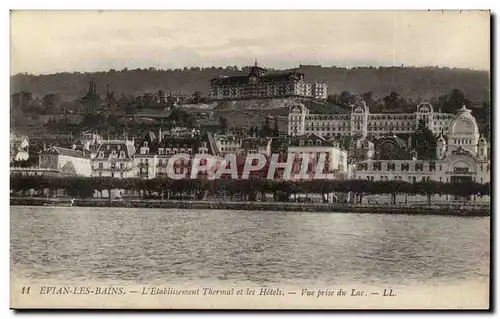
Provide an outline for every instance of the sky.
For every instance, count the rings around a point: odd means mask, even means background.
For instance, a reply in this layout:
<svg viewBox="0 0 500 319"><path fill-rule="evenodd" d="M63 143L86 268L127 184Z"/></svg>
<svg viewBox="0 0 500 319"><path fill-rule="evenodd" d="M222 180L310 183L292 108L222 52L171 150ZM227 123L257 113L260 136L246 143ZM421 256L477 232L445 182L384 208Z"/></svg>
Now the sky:
<svg viewBox="0 0 500 319"><path fill-rule="evenodd" d="M260 66L278 69L291 68L304 64L347 67L366 66L438 66L490 70L490 15L485 11L262 11L11 11L11 73L50 74L60 72L87 72L113 69L117 70L154 67L163 69L202 66L252 65L256 58Z"/></svg>

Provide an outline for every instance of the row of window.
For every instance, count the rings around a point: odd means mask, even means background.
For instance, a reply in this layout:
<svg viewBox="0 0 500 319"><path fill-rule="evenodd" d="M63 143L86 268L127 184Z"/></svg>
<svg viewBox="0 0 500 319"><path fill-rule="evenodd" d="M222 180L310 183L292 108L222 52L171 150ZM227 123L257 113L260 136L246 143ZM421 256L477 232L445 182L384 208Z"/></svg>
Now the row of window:
<svg viewBox="0 0 500 319"><path fill-rule="evenodd" d="M424 171L424 163L417 163L413 164L407 163L398 164L394 163L387 163L384 165L380 162L376 162L369 165L368 163L361 163L357 165L357 171L369 170L369 166L373 171L382 171L382 167L384 167L384 170L391 171L399 170L404 171L409 171L411 167L413 171ZM429 162L427 167L429 171L436 171L436 162ZM442 165L439 165L439 171L442 171Z"/></svg>
<svg viewBox="0 0 500 319"><path fill-rule="evenodd" d="M414 183L422 181L431 181L431 180L430 176L423 176L419 177L415 176L410 176L407 178L407 182ZM389 176L387 176L381 175L378 180L381 181L387 181L391 180ZM403 177L401 176L393 176L392 179L394 181L403 181ZM373 176L366 176L366 180L371 181L375 181L375 177ZM484 178L480 177L479 181L481 184L484 183ZM445 181L448 183L450 181L449 177L446 177ZM439 177L439 182L443 182L444 181L442 177ZM363 179L363 177L358 175L358 179ZM475 177L473 177L473 181L477 181Z"/></svg>
<svg viewBox="0 0 500 319"><path fill-rule="evenodd" d="M164 149L160 148L159 150L158 148L158 155L170 155L183 154L187 154L192 155L193 152L192 149L175 149L177 148L171 149L170 148ZM140 154L142 155L146 155L150 154L149 148L141 148ZM199 148L198 153L202 154L206 154L208 153L208 149L204 148Z"/></svg>
<svg viewBox="0 0 500 319"><path fill-rule="evenodd" d="M418 181L429 181L431 180L429 176L423 176L420 178L415 177L417 176L409 176L407 181L410 182L416 183ZM378 180L381 181L390 181L389 176L387 176L381 175ZM395 176L391 179L394 181L403 181L403 177L401 176ZM375 181L375 177L373 176L368 176L365 178L369 181ZM358 179L362 179L362 176L359 176Z"/></svg>
<svg viewBox="0 0 500 319"><path fill-rule="evenodd" d="M310 146L314 146L314 145L315 144L315 146L322 146L321 145L321 140L316 140L315 143L313 142L315 141L311 140L307 140L307 145ZM306 143L306 141L304 140L300 140L299 142L299 146L304 146Z"/></svg>
<svg viewBox="0 0 500 319"><path fill-rule="evenodd" d="M387 163L384 165L381 162L370 164L371 170L376 171L382 171L383 166L385 171L394 171L398 170L405 171L410 171L410 169L417 171L424 171L424 163L414 163L416 164L404 163L399 164L393 163ZM440 172L443 168L442 164L438 165L434 162L429 162L426 168L431 172L436 170L436 166ZM357 165L357 171L369 170L369 163L361 163ZM462 173L468 173L469 169L466 167L455 167L453 172ZM480 164L479 167L480 171L489 171L489 164Z"/></svg>
<svg viewBox="0 0 500 319"><path fill-rule="evenodd" d="M347 131L351 130L351 128L354 130L360 131L364 131L364 128L358 125L359 126L347 127L337 127L339 128L331 127L312 127L306 126L304 130L312 132L329 131ZM367 133L368 131L375 132L383 132L398 131L411 132L415 131L413 127L405 128L398 128L400 127L393 128L381 127L377 128L375 127L371 129L367 129ZM298 126L294 126L293 125L292 130L296 131L298 130Z"/></svg>
<svg viewBox="0 0 500 319"><path fill-rule="evenodd" d="M110 155L111 157L126 158L126 152L123 150L122 149L119 153L119 156L116 155L118 155L115 149L113 149ZM103 151L99 151L98 158L104 158L105 156L105 152Z"/></svg>
<svg viewBox="0 0 500 319"><path fill-rule="evenodd" d="M108 166L112 169L117 169L119 166L119 169L123 169L125 168L124 163L119 163L118 167L116 164L117 163L112 163ZM104 167L104 163L100 162L102 163L98 163L98 167L99 169L103 169ZM94 166L93 169L95 169Z"/></svg>
<svg viewBox="0 0 500 319"><path fill-rule="evenodd" d="M459 144L466 145L472 145L472 140L470 139L465 139L453 138L452 140L454 144L456 144L461 145Z"/></svg>
<svg viewBox="0 0 500 319"><path fill-rule="evenodd" d="M381 128L392 127L396 127L396 128L400 127L404 128L405 127L415 127L415 123L408 122L404 122L398 123L400 122L393 123L395 122L386 123L372 123L368 122L367 127L369 128L373 127L375 128L379 127ZM319 122L306 123L306 125L313 127L327 127L327 128L336 126L339 127L345 127L351 125L351 121L343 121L339 123L325 122ZM363 124L363 121L361 121L354 119L354 124L361 125ZM296 124L296 125L301 123L293 123ZM308 121L306 122L310 122L310 121L306 119Z"/></svg>
<svg viewBox="0 0 500 319"><path fill-rule="evenodd" d="M42 161L53 161L57 159L57 156L47 156L43 155L45 156L41 156Z"/></svg>

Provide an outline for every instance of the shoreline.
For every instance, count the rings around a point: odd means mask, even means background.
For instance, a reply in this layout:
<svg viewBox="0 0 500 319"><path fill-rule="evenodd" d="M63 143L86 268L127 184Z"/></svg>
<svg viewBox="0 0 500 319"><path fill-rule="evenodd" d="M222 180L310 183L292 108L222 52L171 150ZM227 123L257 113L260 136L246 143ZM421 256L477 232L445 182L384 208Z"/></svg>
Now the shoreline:
<svg viewBox="0 0 500 319"><path fill-rule="evenodd" d="M461 208L454 206L449 207L435 206L390 206L382 204L372 205L359 205L340 203L310 203L276 202L271 201L265 202L258 201L254 202L205 201L179 200L157 200L149 199L119 200L113 200L97 198L90 199L75 199L73 207L118 207L129 208L200 209L231 210L264 211L286 211L309 212L340 213L392 214L423 215L451 216L468 217L487 217L491 215L490 211L491 207L477 207L465 206ZM63 198L10 197L10 206L70 206L70 199Z"/></svg>

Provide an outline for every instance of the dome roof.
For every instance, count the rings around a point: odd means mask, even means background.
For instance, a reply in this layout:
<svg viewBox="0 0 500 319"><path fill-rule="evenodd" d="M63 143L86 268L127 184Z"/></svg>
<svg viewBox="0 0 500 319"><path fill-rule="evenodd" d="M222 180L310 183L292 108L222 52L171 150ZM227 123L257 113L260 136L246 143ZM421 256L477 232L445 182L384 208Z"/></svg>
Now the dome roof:
<svg viewBox="0 0 500 319"><path fill-rule="evenodd" d="M457 115L464 114L470 114L471 112L471 110L466 107L465 104L457 111Z"/></svg>
<svg viewBox="0 0 500 319"><path fill-rule="evenodd" d="M471 113L471 110L467 109L464 104L461 109L459 109L455 117L451 122L449 128L450 135L479 135L479 131L478 126L474 117Z"/></svg>

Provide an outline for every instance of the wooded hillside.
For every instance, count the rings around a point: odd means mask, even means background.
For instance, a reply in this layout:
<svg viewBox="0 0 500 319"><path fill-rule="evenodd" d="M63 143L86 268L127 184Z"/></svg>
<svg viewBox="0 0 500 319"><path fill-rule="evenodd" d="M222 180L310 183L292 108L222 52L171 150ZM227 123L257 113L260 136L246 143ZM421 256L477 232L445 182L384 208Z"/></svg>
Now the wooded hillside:
<svg viewBox="0 0 500 319"><path fill-rule="evenodd" d="M327 81L329 94L338 94L345 90L355 94L360 94L371 91L375 99L397 91L401 97L415 99L419 98L428 99L447 94L454 89L458 89L463 92L468 99L473 102L479 101L484 102L489 101L489 74L485 71L431 67L420 68L408 67L363 67L350 69L339 67L301 66L295 70L305 73L306 81ZM97 85L97 94L105 95L107 83L116 94L135 95L146 92L162 90L166 92L177 92L181 91L189 93L199 91L206 96L209 92L209 84L211 79L220 75L239 75L248 73L248 68L241 69L235 66L225 67L197 68L199 67L170 70L158 70L154 68L129 70L110 70L106 72L82 73L60 73L48 75L38 75L18 74L11 77L11 93L22 91L30 92L37 96L42 97L50 93L58 93L64 101L72 100L82 97L88 90L89 81L95 81Z"/></svg>

